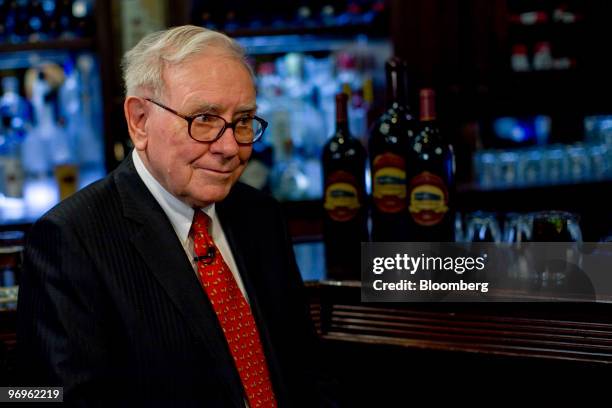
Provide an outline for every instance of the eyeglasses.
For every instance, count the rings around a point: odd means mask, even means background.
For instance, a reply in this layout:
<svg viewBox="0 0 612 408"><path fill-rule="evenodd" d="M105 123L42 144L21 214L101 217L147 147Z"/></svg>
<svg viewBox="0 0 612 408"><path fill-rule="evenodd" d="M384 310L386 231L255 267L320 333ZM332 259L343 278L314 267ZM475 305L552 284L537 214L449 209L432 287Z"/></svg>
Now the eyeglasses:
<svg viewBox="0 0 612 408"><path fill-rule="evenodd" d="M226 129L231 128L233 132L236 142L240 144L252 144L260 139L269 123L257 116L249 114L241 117L230 123L220 116L212 114L203 113L190 116L183 115L172 109L156 101L149 98L144 99L166 110L188 122L188 132L190 137L195 140L201 142L213 142L219 139L224 133Z"/></svg>

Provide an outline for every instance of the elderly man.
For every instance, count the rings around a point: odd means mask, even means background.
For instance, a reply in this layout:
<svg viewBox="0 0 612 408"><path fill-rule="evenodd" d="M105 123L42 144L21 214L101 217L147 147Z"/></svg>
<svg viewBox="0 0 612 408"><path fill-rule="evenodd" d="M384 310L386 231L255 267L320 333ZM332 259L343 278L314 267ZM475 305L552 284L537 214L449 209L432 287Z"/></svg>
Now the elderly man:
<svg viewBox="0 0 612 408"><path fill-rule="evenodd" d="M72 196L43 216L31 229L25 255L24 274L20 291L18 340L22 367L30 384L62 385L67 399L89 402L106 399L144 401L146 406L180 400L179 406L232 407L321 406L312 363L316 339L309 317L301 281L279 205L274 200L236 181L247 164L253 145L263 134L267 123L256 115L256 97L252 74L239 44L222 34L194 26L184 26L148 35L126 54L123 65L126 90L124 111L134 148L130 156L106 178Z"/></svg>

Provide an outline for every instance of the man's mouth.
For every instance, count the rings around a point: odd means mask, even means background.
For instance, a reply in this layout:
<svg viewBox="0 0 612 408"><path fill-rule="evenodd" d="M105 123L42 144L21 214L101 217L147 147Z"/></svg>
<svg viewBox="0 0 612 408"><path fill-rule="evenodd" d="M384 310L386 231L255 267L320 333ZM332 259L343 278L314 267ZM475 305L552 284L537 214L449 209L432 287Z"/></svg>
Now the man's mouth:
<svg viewBox="0 0 612 408"><path fill-rule="evenodd" d="M224 169L219 169L200 167L196 167L197 170L204 170L204 171L220 175L229 175L233 173L235 171L232 169L228 169L230 170Z"/></svg>

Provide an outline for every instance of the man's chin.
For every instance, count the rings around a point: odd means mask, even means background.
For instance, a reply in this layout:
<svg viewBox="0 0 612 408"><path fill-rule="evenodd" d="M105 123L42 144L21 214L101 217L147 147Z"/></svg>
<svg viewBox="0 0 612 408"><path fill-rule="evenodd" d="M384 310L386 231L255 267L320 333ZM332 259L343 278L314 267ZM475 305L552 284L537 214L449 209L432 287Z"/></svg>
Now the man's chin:
<svg viewBox="0 0 612 408"><path fill-rule="evenodd" d="M184 197L183 201L187 202L194 207L203 207L213 203L221 201L227 197L232 187L237 181L242 171L235 171L227 178L223 176L217 177L209 177L193 178L191 182L182 195Z"/></svg>
<svg viewBox="0 0 612 408"><path fill-rule="evenodd" d="M226 198L233 184L228 184L226 185L210 185L192 192L185 195L185 201L193 207L204 207L214 203L219 202Z"/></svg>

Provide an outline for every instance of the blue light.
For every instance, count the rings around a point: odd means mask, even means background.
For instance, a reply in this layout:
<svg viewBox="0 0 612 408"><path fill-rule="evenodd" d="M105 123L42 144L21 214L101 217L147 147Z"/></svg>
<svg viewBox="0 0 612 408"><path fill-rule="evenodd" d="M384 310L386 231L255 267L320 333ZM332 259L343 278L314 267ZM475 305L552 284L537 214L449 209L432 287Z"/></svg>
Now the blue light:
<svg viewBox="0 0 612 408"><path fill-rule="evenodd" d="M42 3L42 7L46 14L51 15L54 11L56 7L55 2L54 0L44 0Z"/></svg>
<svg viewBox="0 0 612 408"><path fill-rule="evenodd" d="M522 142L527 140L527 132L525 128L519 126L515 126L511 131L511 139L516 142Z"/></svg>
<svg viewBox="0 0 612 408"><path fill-rule="evenodd" d="M496 137L500 139L507 140L520 144L535 144L542 145L547 143L550 132L551 124L550 117L541 115L526 118L504 117L497 118L493 123L493 129Z"/></svg>

